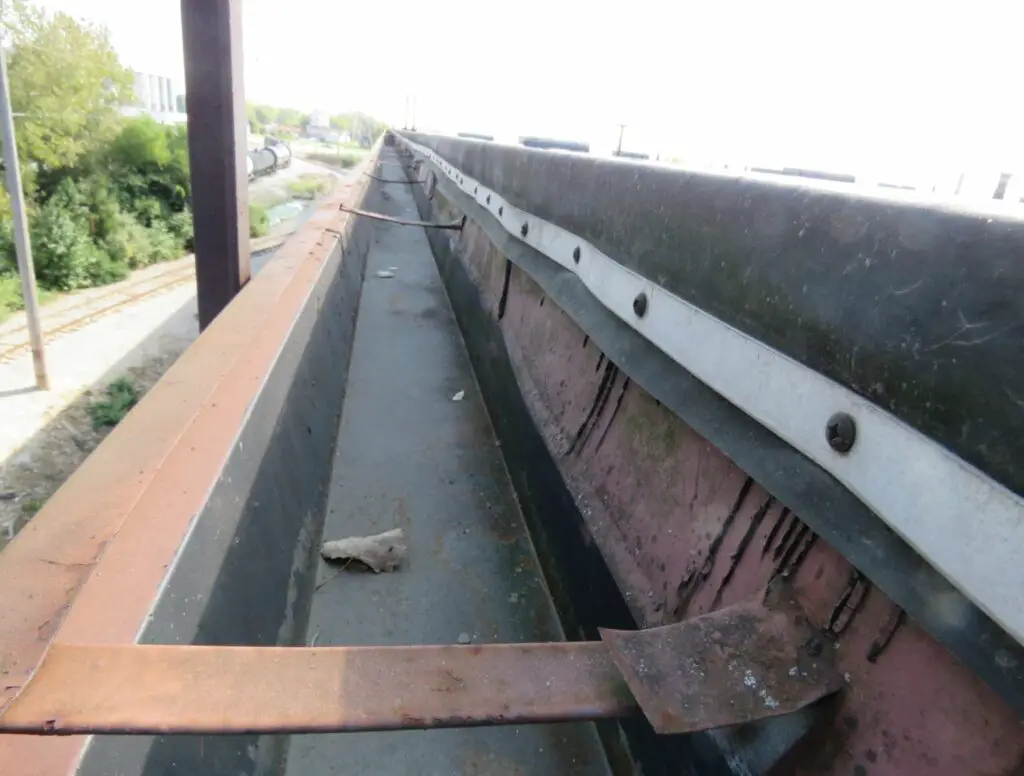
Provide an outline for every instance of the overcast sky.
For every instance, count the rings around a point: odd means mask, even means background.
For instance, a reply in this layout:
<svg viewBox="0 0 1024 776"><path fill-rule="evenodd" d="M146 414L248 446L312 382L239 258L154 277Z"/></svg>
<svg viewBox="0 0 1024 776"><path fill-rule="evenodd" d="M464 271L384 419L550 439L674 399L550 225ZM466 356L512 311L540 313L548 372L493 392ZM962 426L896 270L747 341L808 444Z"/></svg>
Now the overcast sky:
<svg viewBox="0 0 1024 776"><path fill-rule="evenodd" d="M364 110L401 126L408 94L415 93L418 126L448 130L476 130L511 136L529 133L577 137L610 147L620 121L627 124L625 146L700 157L730 157L742 162L845 168L993 167L1024 171L1024 4L1010 0L861 0L845 3L812 1L640 0L607 3L549 0L519 0L512 4L462 0L392 0L385 5L334 0L245 0L245 82L249 99L305 109ZM48 4L107 25L125 64L183 81L179 11L177 0L49 0Z"/></svg>

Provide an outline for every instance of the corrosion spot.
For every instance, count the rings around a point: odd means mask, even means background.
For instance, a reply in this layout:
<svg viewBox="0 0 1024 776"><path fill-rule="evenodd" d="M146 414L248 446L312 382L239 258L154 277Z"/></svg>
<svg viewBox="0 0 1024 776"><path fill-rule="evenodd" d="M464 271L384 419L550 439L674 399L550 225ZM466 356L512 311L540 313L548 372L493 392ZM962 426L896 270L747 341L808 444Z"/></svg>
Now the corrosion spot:
<svg viewBox="0 0 1024 776"><path fill-rule="evenodd" d="M856 731L859 725L857 717L851 715L843 716L843 724L847 730L851 731Z"/></svg>
<svg viewBox="0 0 1024 776"><path fill-rule="evenodd" d="M871 749L867 749L865 753L865 758L871 763L875 763L877 760L877 755L875 751Z"/></svg>

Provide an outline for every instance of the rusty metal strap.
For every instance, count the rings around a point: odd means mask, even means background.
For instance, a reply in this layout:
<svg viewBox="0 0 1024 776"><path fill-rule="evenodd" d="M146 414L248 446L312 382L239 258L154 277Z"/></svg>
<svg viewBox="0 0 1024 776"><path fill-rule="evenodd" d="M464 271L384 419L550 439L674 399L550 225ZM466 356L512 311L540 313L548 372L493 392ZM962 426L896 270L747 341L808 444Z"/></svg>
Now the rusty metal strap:
<svg viewBox="0 0 1024 776"><path fill-rule="evenodd" d="M832 644L817 633L790 598L740 604L679 623L634 632L602 631L602 642L466 646L345 647L307 648L169 646L53 646L23 691L0 714L0 732L43 734L109 733L180 733L187 734L340 732L587 720L627 715L639 706L658 733L691 732L747 722L795 711L842 687L842 680L832 664Z"/></svg>
<svg viewBox="0 0 1024 776"><path fill-rule="evenodd" d="M416 226L424 228L431 228L452 230L456 230L460 231L463 227L465 218L449 223L437 223L414 220L401 219L380 213L372 212L340 205L339 209L343 211L366 217L406 226Z"/></svg>
<svg viewBox="0 0 1024 776"><path fill-rule="evenodd" d="M0 732L64 734L81 733L157 733L342 732L594 719L626 714L636 707L631 695L603 644L597 642L512 645L300 648L168 646L54 646L27 687L0 715Z"/></svg>

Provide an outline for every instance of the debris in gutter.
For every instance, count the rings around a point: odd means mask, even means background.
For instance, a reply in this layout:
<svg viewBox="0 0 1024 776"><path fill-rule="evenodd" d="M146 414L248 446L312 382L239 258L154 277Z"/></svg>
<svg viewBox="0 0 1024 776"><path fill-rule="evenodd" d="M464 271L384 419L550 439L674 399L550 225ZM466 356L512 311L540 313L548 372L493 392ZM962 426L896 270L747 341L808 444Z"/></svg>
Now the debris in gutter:
<svg viewBox="0 0 1024 776"><path fill-rule="evenodd" d="M460 390L452 396L452 401L463 401L465 394L465 390Z"/></svg>
<svg viewBox="0 0 1024 776"><path fill-rule="evenodd" d="M392 278L395 276L395 272L391 270L383 270L375 272L378 278Z"/></svg>
<svg viewBox="0 0 1024 776"><path fill-rule="evenodd" d="M402 529L394 529L377 535L346 538L324 542L321 549L321 556L327 561L358 561L376 573L394 571L407 557L407 547L404 540L404 533Z"/></svg>

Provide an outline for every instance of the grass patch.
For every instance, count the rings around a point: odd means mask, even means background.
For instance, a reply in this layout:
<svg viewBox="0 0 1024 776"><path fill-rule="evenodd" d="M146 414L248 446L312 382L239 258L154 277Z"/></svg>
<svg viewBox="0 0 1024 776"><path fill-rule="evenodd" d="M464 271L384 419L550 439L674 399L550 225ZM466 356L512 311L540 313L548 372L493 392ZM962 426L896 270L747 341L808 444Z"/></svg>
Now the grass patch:
<svg viewBox="0 0 1024 776"><path fill-rule="evenodd" d="M14 313L24 309L20 276L16 274L5 273L0 275L0 323ZM38 304L43 305L55 298L58 294L41 289L37 289Z"/></svg>
<svg viewBox="0 0 1024 776"><path fill-rule="evenodd" d="M25 517L32 517L42 508L43 502L38 499L27 499L20 504L20 510Z"/></svg>
<svg viewBox="0 0 1024 776"><path fill-rule="evenodd" d="M137 403L141 397L134 384L128 379L123 377L112 382L106 389L106 398L91 405L89 409L94 428L98 429L107 426L112 427L117 425Z"/></svg>
<svg viewBox="0 0 1024 776"><path fill-rule="evenodd" d="M350 169L360 162L364 155L359 155L352 153L319 151L315 151L307 154L304 158L330 166L337 167L344 169Z"/></svg>
<svg viewBox="0 0 1024 776"><path fill-rule="evenodd" d="M330 190L331 182L329 177L309 173L301 175L298 179L288 183L288 190L295 199L313 200Z"/></svg>
<svg viewBox="0 0 1024 776"><path fill-rule="evenodd" d="M250 238L256 238L265 236L269 233L270 227L270 220L267 208L259 205L249 204L250 228Z"/></svg>

